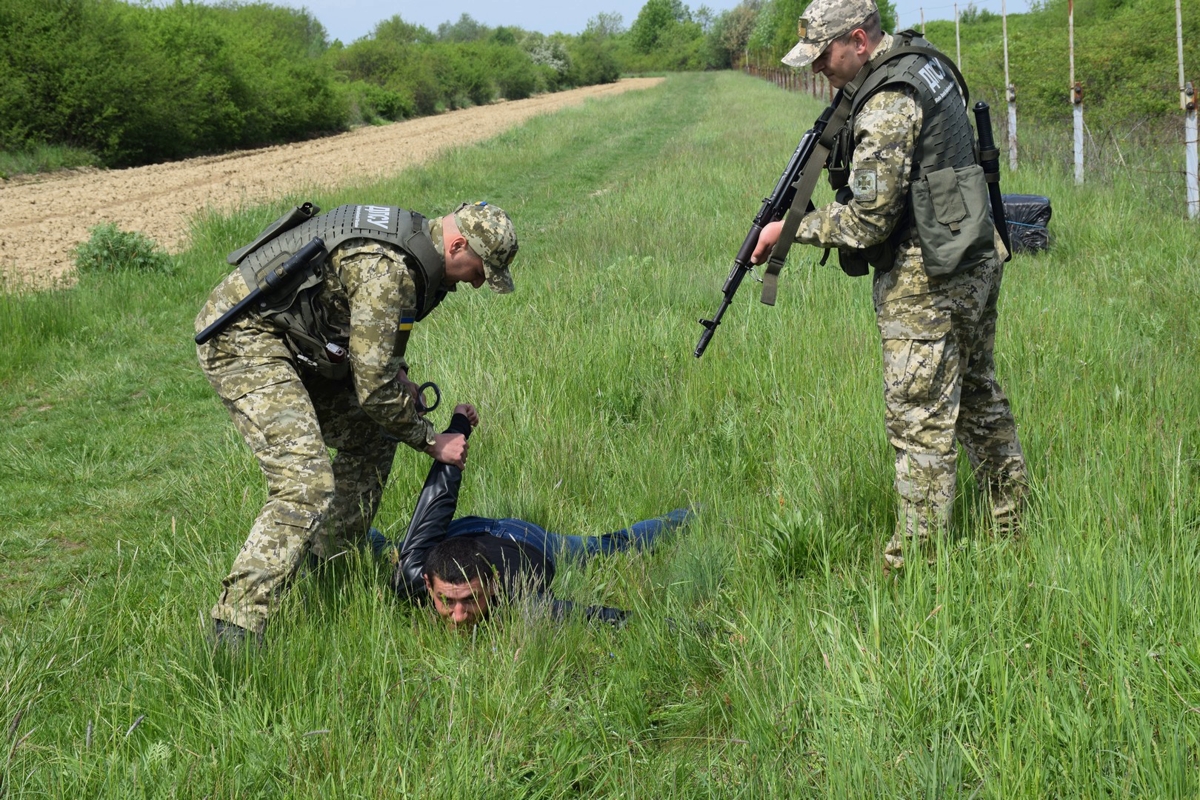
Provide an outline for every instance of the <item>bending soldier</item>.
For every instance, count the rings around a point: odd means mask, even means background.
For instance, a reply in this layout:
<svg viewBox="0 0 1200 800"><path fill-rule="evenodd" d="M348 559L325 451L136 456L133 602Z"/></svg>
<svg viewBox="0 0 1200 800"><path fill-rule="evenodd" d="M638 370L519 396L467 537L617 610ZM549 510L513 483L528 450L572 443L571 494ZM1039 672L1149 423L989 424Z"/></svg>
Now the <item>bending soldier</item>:
<svg viewBox="0 0 1200 800"><path fill-rule="evenodd" d="M887 434L894 449L898 508L894 534L884 549L885 570L901 568L913 544L921 545L948 526L955 486L956 441L962 441L981 485L989 494L996 529L1014 531L1026 483L1025 463L1010 406L995 377L993 350L1004 252L993 227L982 172L977 166L966 106L966 86L957 86L957 69L914 31L885 36L874 0L812 0L800 22L800 41L783 60L792 67L811 66L852 103L848 120L834 144L827 167L838 201L803 216L794 241L837 250L844 271L864 275L874 265L873 299L882 341ZM782 222L765 227L752 261L762 263L781 234Z"/></svg>
<svg viewBox="0 0 1200 800"><path fill-rule="evenodd" d="M230 256L241 265L217 286L195 320L199 332L248 294L274 264L319 236L329 248L328 257L307 274L197 349L200 364L259 463L268 483L268 498L233 565L211 614L218 642L239 643L249 632L261 640L273 604L309 553L319 562L365 543L399 441L440 461L462 467L468 454L465 435L437 434L419 412L417 387L408 379L405 349L413 325L432 311L460 282L506 294L514 289L508 266L519 248L510 218L496 206L476 202L431 220L400 208L347 205L304 222Z"/></svg>

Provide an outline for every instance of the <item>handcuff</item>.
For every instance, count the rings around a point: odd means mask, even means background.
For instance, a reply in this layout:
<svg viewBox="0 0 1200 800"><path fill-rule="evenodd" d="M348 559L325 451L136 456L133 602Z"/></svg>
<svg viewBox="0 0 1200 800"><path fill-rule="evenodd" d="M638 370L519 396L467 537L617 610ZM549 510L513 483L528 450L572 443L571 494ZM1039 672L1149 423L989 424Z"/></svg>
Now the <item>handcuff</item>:
<svg viewBox="0 0 1200 800"><path fill-rule="evenodd" d="M417 390L415 405L417 412L421 414L425 414L433 411L440 406L442 398L442 394L439 386L431 380L420 385ZM428 406L425 402L425 393L427 389L432 389L435 397L433 403Z"/></svg>

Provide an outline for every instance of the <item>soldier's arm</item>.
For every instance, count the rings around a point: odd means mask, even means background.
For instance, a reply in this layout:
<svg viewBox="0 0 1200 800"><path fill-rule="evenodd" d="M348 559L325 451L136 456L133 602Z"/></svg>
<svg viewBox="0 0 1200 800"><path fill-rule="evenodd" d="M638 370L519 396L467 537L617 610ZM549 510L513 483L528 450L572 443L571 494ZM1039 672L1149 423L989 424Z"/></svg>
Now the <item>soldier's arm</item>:
<svg viewBox="0 0 1200 800"><path fill-rule="evenodd" d="M854 128L855 148L849 183L855 196L846 204L833 203L811 212L801 220L795 241L830 248L862 249L885 241L904 212L916 142L922 123L921 107L906 91L885 90L870 98L859 112Z"/></svg>
<svg viewBox="0 0 1200 800"><path fill-rule="evenodd" d="M350 329L349 353L356 395L363 409L392 435L415 449L424 450L434 444L433 426L418 415L413 398L400 375L408 369L404 359L405 341L400 329L402 314L411 315L416 306L416 289L402 253L378 242L355 250L340 262L340 273L350 302Z"/></svg>

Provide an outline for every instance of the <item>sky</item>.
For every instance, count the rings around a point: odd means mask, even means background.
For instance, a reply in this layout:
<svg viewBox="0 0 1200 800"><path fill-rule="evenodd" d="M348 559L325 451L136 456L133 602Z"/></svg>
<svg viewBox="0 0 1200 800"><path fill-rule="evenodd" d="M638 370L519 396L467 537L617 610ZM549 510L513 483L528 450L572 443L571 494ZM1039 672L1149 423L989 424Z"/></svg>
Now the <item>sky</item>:
<svg viewBox="0 0 1200 800"><path fill-rule="evenodd" d="M464 12L489 27L511 25L545 33L581 33L589 19L600 13L620 13L627 28L636 18L645 0L577 0L573 2L558 0L524 0L510 5L482 0L444 0L440 2L396 2L392 0L273 0L276 4L297 7L306 7L325 26L331 40L336 38L347 44L371 31L377 22L398 14L407 22L423 25L432 30L442 23L456 21ZM954 0L896 0L901 28L919 27L920 9L924 6L926 20L954 18ZM693 10L705 4L717 12L732 8L739 0L683 0ZM1017 14L1028 10L1030 0L1007 0L1008 12ZM977 7L997 12L1001 11L1001 0L975 0ZM960 11L966 7L966 0L959 0Z"/></svg>

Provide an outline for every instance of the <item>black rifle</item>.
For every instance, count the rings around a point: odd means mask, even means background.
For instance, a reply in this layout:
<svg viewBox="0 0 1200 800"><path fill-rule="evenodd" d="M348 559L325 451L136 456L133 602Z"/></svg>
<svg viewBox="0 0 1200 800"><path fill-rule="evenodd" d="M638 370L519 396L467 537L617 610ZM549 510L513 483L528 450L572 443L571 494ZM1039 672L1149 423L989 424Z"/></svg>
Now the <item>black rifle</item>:
<svg viewBox="0 0 1200 800"><path fill-rule="evenodd" d="M223 332L227 328L265 295L288 283L290 279L308 268L313 262L324 258L326 254L323 240L315 236L310 242L302 247L279 266L269 272L263 281L265 285L256 287L244 298L201 332L195 336L196 345L201 345Z"/></svg>
<svg viewBox="0 0 1200 800"><path fill-rule="evenodd" d="M979 143L979 162L983 169L988 186L989 195L995 226L1009 255L1006 261L1011 258L1012 251L1003 201L999 182L1000 178L999 153L994 141L989 105L983 101L978 101L973 108L975 116Z"/></svg>
<svg viewBox="0 0 1200 800"><path fill-rule="evenodd" d="M754 268L749 259L757 246L761 231L767 224L782 219L795 200L796 183L800 176L836 107L836 102L824 111L811 129L805 133L771 194L766 198L736 256L729 275L722 289L724 297L715 315L710 319L700 319L700 323L705 329L694 352L696 359L701 357L746 274Z"/></svg>

